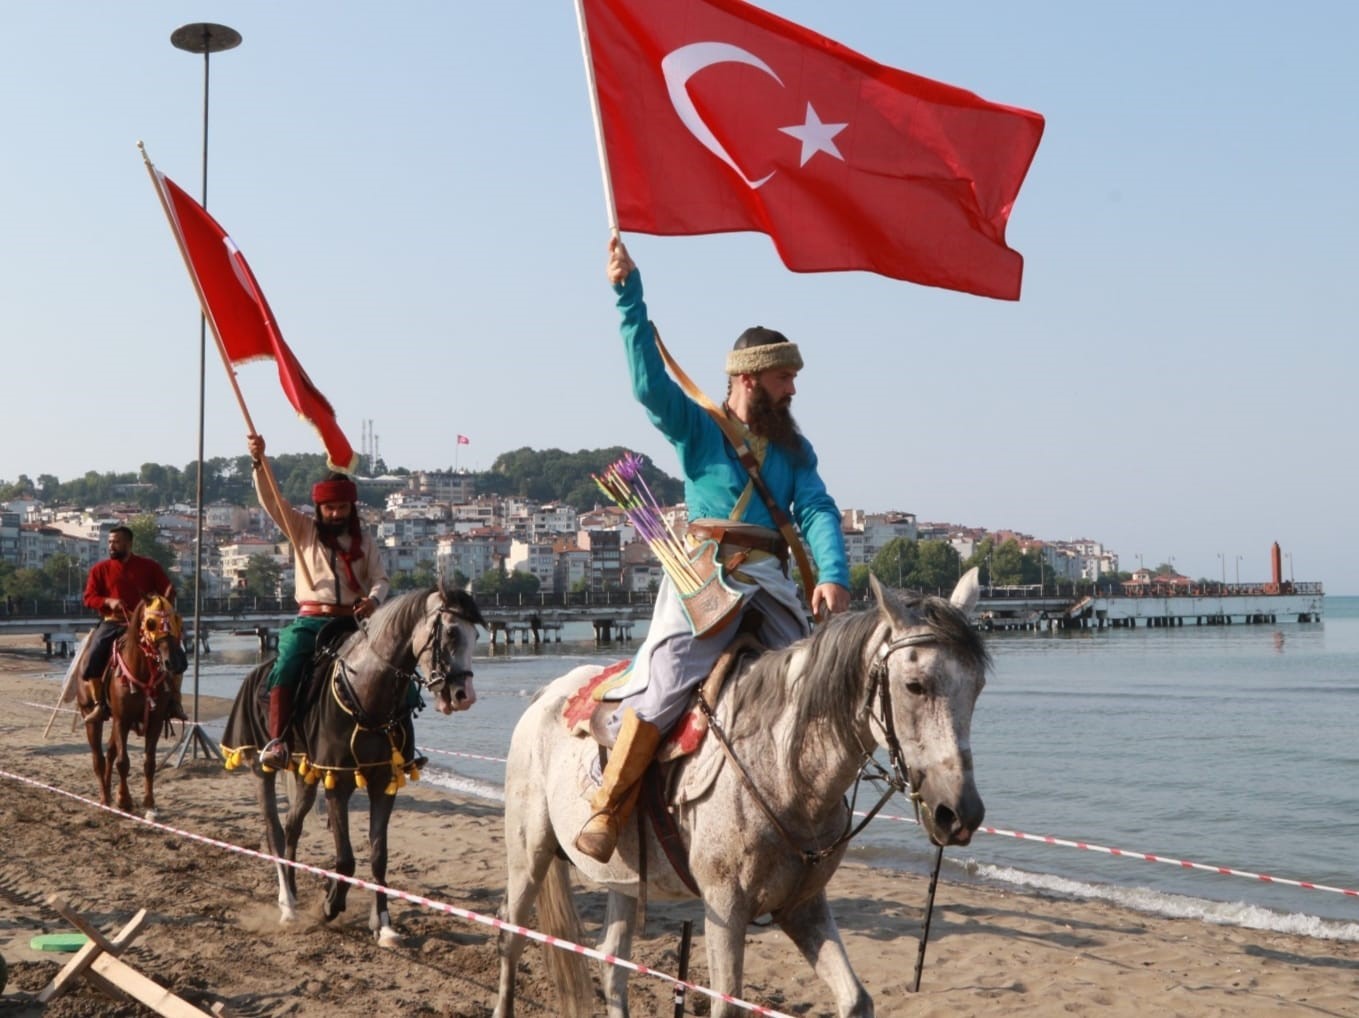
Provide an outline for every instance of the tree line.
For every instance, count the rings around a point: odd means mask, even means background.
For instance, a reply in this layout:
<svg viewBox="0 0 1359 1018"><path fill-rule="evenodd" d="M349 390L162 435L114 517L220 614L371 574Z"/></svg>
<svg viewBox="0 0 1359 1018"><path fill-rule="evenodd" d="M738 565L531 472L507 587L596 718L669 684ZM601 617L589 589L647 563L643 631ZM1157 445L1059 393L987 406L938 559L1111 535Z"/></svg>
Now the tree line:
<svg viewBox="0 0 1359 1018"><path fill-rule="evenodd" d="M193 506L197 502L198 466L196 460L183 467L145 462L136 472L86 472L82 477L64 481L51 474L40 474L35 481L23 473L14 481L0 480L0 502L35 497L48 506L75 506L130 505L149 511L180 504ZM558 449L536 450L526 447L499 455L488 471L472 475L476 495L519 496L542 502L561 502L585 509L605 501L590 475L601 473L629 450L620 447L568 452ZM204 505L222 501L245 505L254 500L249 455L205 459L202 474ZM285 453L268 457L285 498L299 505L309 503L311 486L327 474L326 460L323 454ZM645 479L662 505L683 501L683 483L648 464ZM361 503L381 507L391 485L377 484L361 476L356 478ZM413 472L405 467L383 472L393 476L408 476Z"/></svg>

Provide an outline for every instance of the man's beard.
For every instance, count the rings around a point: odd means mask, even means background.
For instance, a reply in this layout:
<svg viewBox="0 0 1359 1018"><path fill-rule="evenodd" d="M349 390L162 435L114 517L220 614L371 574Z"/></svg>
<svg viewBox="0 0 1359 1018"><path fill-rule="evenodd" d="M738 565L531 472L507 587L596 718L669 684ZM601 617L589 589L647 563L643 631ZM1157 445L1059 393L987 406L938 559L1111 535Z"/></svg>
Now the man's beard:
<svg viewBox="0 0 1359 1018"><path fill-rule="evenodd" d="M125 560L128 556L129 552L124 549L118 549L116 550L110 550L109 555L110 559L121 561Z"/></svg>
<svg viewBox="0 0 1359 1018"><path fill-rule="evenodd" d="M333 537L337 538L349 534L350 530L350 520L347 518L343 520L335 523L318 520L318 529L322 535Z"/></svg>
<svg viewBox="0 0 1359 1018"><path fill-rule="evenodd" d="M778 405L763 386L755 385L748 410L747 425L753 433L790 452L800 452L800 430L790 412L790 399Z"/></svg>

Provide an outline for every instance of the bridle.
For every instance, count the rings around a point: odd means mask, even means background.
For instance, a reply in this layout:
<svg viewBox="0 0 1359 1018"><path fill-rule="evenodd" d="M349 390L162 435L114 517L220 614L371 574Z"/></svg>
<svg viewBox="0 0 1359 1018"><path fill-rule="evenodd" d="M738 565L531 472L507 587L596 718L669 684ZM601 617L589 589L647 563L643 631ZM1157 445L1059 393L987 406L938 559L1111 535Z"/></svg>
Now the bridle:
<svg viewBox="0 0 1359 1018"><path fill-rule="evenodd" d="M892 713L888 661L892 654L903 649L940 642L933 632L916 633L892 640L888 631L873 656L868 672L868 690L857 721L873 711L875 697L881 708L881 716L871 718L883 729L892 768L891 774L874 760L872 749L860 743L861 757L853 795L849 801L845 829L829 846L813 850L800 847L761 794L748 770L736 754L713 709L699 692L698 703L721 747L737 769L756 802L789 848L808 865L817 865L859 834L897 792L907 792L919 818L922 812L930 815L907 764L896 731ZM878 802L857 825L852 823L859 785L865 780L885 782L886 788Z"/></svg>
<svg viewBox="0 0 1359 1018"><path fill-rule="evenodd" d="M450 682L464 684L474 674L471 669L455 667L455 658L457 634L456 628L459 621L468 621L455 607L441 606L436 612L430 636L416 657L417 665L414 680L434 696L440 694ZM431 644L436 648L432 658L431 673L427 681L419 677L418 662ZM445 647L444 634L446 616L450 617L449 629L453 632L452 647Z"/></svg>
<svg viewBox="0 0 1359 1018"><path fill-rule="evenodd" d="M458 620L464 620L464 616L456 607L442 604L435 611L429 635L414 654L414 664L408 671L372 649L373 654L388 673L402 684L412 684L436 697L451 683L464 683L474 674L471 670L452 666L456 648L456 628ZM349 664L340 656L338 647L329 650L334 662L334 676L338 701L343 709L354 716L362 727L380 727L390 723L367 717L357 705L358 701L349 676ZM420 673L419 662L432 647L430 676L426 678ZM367 620L360 621L358 631L365 641L369 638ZM454 634L451 641L445 639L445 628ZM454 621L446 626L445 615ZM453 642L453 648L446 647L446 642ZM338 696L341 687L345 695Z"/></svg>
<svg viewBox="0 0 1359 1018"><path fill-rule="evenodd" d="M870 749L863 746L864 760L861 766L860 779L881 780L887 784L887 791L878 808L895 792L905 792L914 807L918 821L923 811L927 818L932 817L908 765L895 726L888 663L890 656L899 650L938 642L938 638L932 631L909 635L892 640L885 637L875 654L869 669L869 684L863 712L872 712L875 692L881 713L872 719L882 728L892 770L890 775L874 760ZM906 686L909 693L916 694L923 692L919 684L911 683Z"/></svg>

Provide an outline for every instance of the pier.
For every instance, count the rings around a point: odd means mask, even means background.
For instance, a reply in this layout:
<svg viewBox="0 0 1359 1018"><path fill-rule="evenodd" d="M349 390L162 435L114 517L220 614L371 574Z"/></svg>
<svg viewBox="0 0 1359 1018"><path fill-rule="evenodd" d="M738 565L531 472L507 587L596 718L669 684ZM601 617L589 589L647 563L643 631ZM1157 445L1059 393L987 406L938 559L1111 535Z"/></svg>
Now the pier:
<svg viewBox="0 0 1359 1018"><path fill-rule="evenodd" d="M1146 628L1294 623L1306 624L1322 621L1324 596L1321 583L1288 583L1281 584L1127 585L1109 592L1098 592L1075 597L1046 595L1033 588L984 588L978 607L980 625L987 630L1020 630L1104 628Z"/></svg>
<svg viewBox="0 0 1359 1018"><path fill-rule="evenodd" d="M982 588L977 610L977 626L992 631L1244 625L1321 622L1324 598L1321 582L1240 584L1134 583L1110 585L1106 590L1080 593L1066 585L1059 591L1037 585ZM544 598L538 603L500 603L497 597L483 599L480 607L487 622L490 647L521 645L538 647L547 642L561 643L563 626L570 621L591 624L596 645L631 642L635 628L651 618L651 596L634 594L588 602L553 605ZM201 652L208 654L213 633L252 636L259 640L261 653L276 649L279 630L296 615L276 600L260 604L214 604L202 613L200 633L194 634L192 617L185 615L185 643L197 638ZM0 634L34 634L43 641L47 656L68 657L96 621L81 608L38 604L31 610L0 616Z"/></svg>

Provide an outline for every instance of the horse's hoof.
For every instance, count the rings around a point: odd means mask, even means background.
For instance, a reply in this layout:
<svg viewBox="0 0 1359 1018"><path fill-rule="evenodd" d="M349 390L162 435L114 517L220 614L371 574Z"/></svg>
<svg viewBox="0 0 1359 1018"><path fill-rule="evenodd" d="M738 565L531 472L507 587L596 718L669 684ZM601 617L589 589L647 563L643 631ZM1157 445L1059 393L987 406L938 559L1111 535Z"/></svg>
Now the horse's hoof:
<svg viewBox="0 0 1359 1018"><path fill-rule="evenodd" d="M158 812L156 808L151 808L144 811L144 819L154 822L158 820Z"/></svg>
<svg viewBox="0 0 1359 1018"><path fill-rule="evenodd" d="M403 939L391 926L384 926L377 933L376 938L379 946L385 948L395 948L403 946Z"/></svg>

